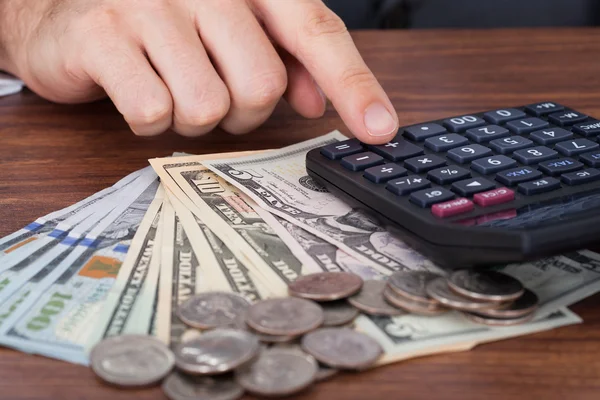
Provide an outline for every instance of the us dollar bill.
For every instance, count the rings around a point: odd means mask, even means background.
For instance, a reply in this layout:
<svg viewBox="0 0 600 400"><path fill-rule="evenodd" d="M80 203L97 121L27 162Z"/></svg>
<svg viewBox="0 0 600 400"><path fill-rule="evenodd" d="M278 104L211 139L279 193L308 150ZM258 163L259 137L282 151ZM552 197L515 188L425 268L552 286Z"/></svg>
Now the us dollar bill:
<svg viewBox="0 0 600 400"><path fill-rule="evenodd" d="M307 175L305 163L306 153L315 148L348 138L337 132L333 132L327 135L292 146L266 153L227 159L216 159L200 161L207 167L252 198L258 205L306 230L338 247L356 259L388 275L396 271L406 269L420 269L439 270L432 262L408 246L384 228L385 224L376 217L362 209L352 208L319 185Z"/></svg>
<svg viewBox="0 0 600 400"><path fill-rule="evenodd" d="M159 184L155 174L140 177L127 191L131 200L122 203L98 223L58 266L52 269L43 269L27 283L35 282L35 288L27 291L25 298L21 300L12 296L5 304L0 305L0 312L4 312L6 307L18 304L11 314L0 327L0 343L29 352L76 363L87 364L88 360L83 347L94 328L94 323L100 312L107 294L114 283L127 252L132 239L145 213L154 197ZM25 294L19 291L14 296Z"/></svg>
<svg viewBox="0 0 600 400"><path fill-rule="evenodd" d="M582 322L581 318L566 308L561 308L545 316L540 316L529 322L516 326L496 328L480 325L472 322L457 312L452 312L434 317L427 317L410 314L394 317L381 317L360 315L355 321L355 328L359 331L367 334L379 342L384 351L384 356L378 361L377 366L417 357L445 352L467 350L478 344L539 332Z"/></svg>
<svg viewBox="0 0 600 400"><path fill-rule="evenodd" d="M133 238L127 254L117 276L116 280L107 295L100 313L95 322L94 328L86 343L86 350L90 350L95 344L109 337L125 334L147 334L150 328L156 285L151 284L155 275L149 272L154 266L157 284L160 265L160 253L161 246L159 221L161 221L161 209L163 205L164 191L160 186L153 200L148 209ZM147 280L150 280L150 287L147 286Z"/></svg>

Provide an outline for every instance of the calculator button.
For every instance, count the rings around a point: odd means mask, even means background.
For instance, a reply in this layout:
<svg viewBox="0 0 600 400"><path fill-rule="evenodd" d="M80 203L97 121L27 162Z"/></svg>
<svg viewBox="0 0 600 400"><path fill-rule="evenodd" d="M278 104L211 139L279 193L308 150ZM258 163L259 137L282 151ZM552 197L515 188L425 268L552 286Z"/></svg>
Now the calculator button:
<svg viewBox="0 0 600 400"><path fill-rule="evenodd" d="M560 188L560 184L559 180L549 177L519 184L518 187L519 192L525 195L533 195L554 190Z"/></svg>
<svg viewBox="0 0 600 400"><path fill-rule="evenodd" d="M547 145L556 143L573 137L573 133L569 131L562 128L550 128L533 132L529 137L533 140L539 144L543 145Z"/></svg>
<svg viewBox="0 0 600 400"><path fill-rule="evenodd" d="M361 171L367 168L383 163L384 161L382 157L373 153L369 152L360 153L344 157L341 162L342 166L352 171Z"/></svg>
<svg viewBox="0 0 600 400"><path fill-rule="evenodd" d="M408 169L414 172L419 173L426 172L432 169L440 167L446 165L446 160L435 155L422 155L424 156L415 157L404 161L404 166Z"/></svg>
<svg viewBox="0 0 600 400"><path fill-rule="evenodd" d="M533 145L532 141L526 138L519 136L512 136L504 138L494 140L489 143L490 147L499 153L504 154L509 154L517 150L529 147Z"/></svg>
<svg viewBox="0 0 600 400"><path fill-rule="evenodd" d="M564 107L558 104L550 102L543 102L541 103L536 103L526 106L525 109L528 113L539 117L545 115L564 110Z"/></svg>
<svg viewBox="0 0 600 400"><path fill-rule="evenodd" d="M431 210L434 215L439 218L445 218L472 211L474 208L473 202L465 198L458 198L460 199L451 200L446 202L435 204L433 205Z"/></svg>
<svg viewBox="0 0 600 400"><path fill-rule="evenodd" d="M447 132L445 128L440 125L432 123L428 123L426 124L421 124L405 128L404 132L404 136L416 141L422 141L430 137L436 136Z"/></svg>
<svg viewBox="0 0 600 400"><path fill-rule="evenodd" d="M551 176L556 176L560 175L564 173L575 171L582 168L583 164L580 162L572 159L566 158L562 158L543 162L538 165L538 169L544 173Z"/></svg>
<svg viewBox="0 0 600 400"><path fill-rule="evenodd" d="M571 156L583 153L589 151L597 149L600 145L587 139L576 139L574 140L561 142L555 145L555 149L564 155Z"/></svg>
<svg viewBox="0 0 600 400"><path fill-rule="evenodd" d="M503 155L497 155L495 156L487 157L476 160L471 164L471 168L476 171L480 173L485 175L497 172L506 169L511 168L517 165L516 161L510 158Z"/></svg>
<svg viewBox="0 0 600 400"><path fill-rule="evenodd" d="M426 208L434 204L447 201L452 199L456 196L454 194L446 189L439 187L435 187L414 192L411 194L409 200L413 203L423 208Z"/></svg>
<svg viewBox="0 0 600 400"><path fill-rule="evenodd" d="M596 136L600 134L600 120L593 120L587 122L575 124L573 127L573 131L578 134L589 137L592 136Z"/></svg>
<svg viewBox="0 0 600 400"><path fill-rule="evenodd" d="M397 195L405 195L418 190L430 187L431 185L430 181L426 179L419 176L407 176L409 177L400 178L389 181L386 186L386 189Z"/></svg>
<svg viewBox="0 0 600 400"><path fill-rule="evenodd" d="M464 146L452 149L453 150L448 151L447 156L450 159L458 163L464 164L469 162L475 159L486 156L492 154L492 152L489 148L476 144Z"/></svg>
<svg viewBox="0 0 600 400"><path fill-rule="evenodd" d="M428 176L429 179L434 182L443 185L455 182L456 181L468 178L470 177L470 171L460 167L456 166L449 166L447 167L443 167L435 170L429 171Z"/></svg>
<svg viewBox="0 0 600 400"><path fill-rule="evenodd" d="M526 117L526 114L522 111L517 109L510 108L506 109L498 110L488 112L484 114L484 118L489 122L495 124L501 124L508 121L520 118Z"/></svg>
<svg viewBox="0 0 600 400"><path fill-rule="evenodd" d="M469 142L466 138L460 135L456 134L450 134L429 138L425 140L425 146L430 149L437 152L443 152L455 147L468 144Z"/></svg>
<svg viewBox="0 0 600 400"><path fill-rule="evenodd" d="M347 140L338 142L325 146L321 148L320 153L331 160L336 160L360 152L364 150L361 143L356 139Z"/></svg>
<svg viewBox="0 0 600 400"><path fill-rule="evenodd" d="M558 153L552 149L542 146L538 146L530 149L525 149L514 152L513 157L523 164L529 165L534 164L557 157Z"/></svg>
<svg viewBox="0 0 600 400"><path fill-rule="evenodd" d="M407 174L407 170L399 165L390 163L384 165L372 167L365 170L364 177L369 180L375 183L381 183L386 182L392 179L398 178Z"/></svg>
<svg viewBox="0 0 600 400"><path fill-rule="evenodd" d="M467 130L466 136L470 139L478 143L482 143L487 142L491 140L501 138L509 135L510 134L508 130L502 127L495 125L489 125L484 127L474 128Z"/></svg>
<svg viewBox="0 0 600 400"><path fill-rule="evenodd" d="M505 203L509 202L514 200L515 194L513 190L506 188L498 188L485 192L476 194L473 198L473 201L478 205L482 207L487 207Z"/></svg>
<svg viewBox="0 0 600 400"><path fill-rule="evenodd" d="M590 182L600 179L600 171L593 168L588 168L590 169L585 169L581 171L573 172L562 175L561 179L565 184L573 186Z"/></svg>
<svg viewBox="0 0 600 400"><path fill-rule="evenodd" d="M475 116L468 115L466 116L458 117L447 119L443 121L444 126L451 132L460 133L472 128L478 127L485 124L484 120L480 118Z"/></svg>
<svg viewBox="0 0 600 400"><path fill-rule="evenodd" d="M511 131L517 134L524 134L532 132L549 126L549 122L536 118L524 118L526 119L521 119L510 121L505 126Z"/></svg>
<svg viewBox="0 0 600 400"><path fill-rule="evenodd" d="M368 146L368 149L380 155L389 160L394 162L403 160L407 158L422 154L424 149L398 137L388 143L383 145L372 145Z"/></svg>
<svg viewBox="0 0 600 400"><path fill-rule="evenodd" d="M520 167L500 172L496 176L496 180L508 186L514 186L522 182L537 179L543 176L541 172L537 170L530 167Z"/></svg>
<svg viewBox="0 0 600 400"><path fill-rule="evenodd" d="M575 111L569 110L564 111L555 113L549 115L548 118L549 121L556 125L563 126L570 126L575 124L581 122L585 121L588 117L588 116Z"/></svg>
<svg viewBox="0 0 600 400"><path fill-rule="evenodd" d="M585 164L592 167L600 167L600 151L593 151L595 152L586 153L579 156L579 159Z"/></svg>
<svg viewBox="0 0 600 400"><path fill-rule="evenodd" d="M458 194L462 196L469 197L475 194L480 192L489 190L495 187L494 183L482 178L473 178L471 179L459 181L452 184L451 190Z"/></svg>

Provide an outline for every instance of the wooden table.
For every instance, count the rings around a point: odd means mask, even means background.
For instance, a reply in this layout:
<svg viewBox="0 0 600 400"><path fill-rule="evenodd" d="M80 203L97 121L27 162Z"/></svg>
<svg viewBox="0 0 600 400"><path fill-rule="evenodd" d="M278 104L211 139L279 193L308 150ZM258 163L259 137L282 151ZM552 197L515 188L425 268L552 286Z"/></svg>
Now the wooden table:
<svg viewBox="0 0 600 400"><path fill-rule="evenodd" d="M389 93L404 124L483 110L548 100L568 104L585 113L600 116L600 29L543 29L537 30L358 32L354 36L366 60ZM133 135L109 102L75 106L53 105L28 92L0 100L0 237L18 229L37 217L75 202L115 182L129 172L146 166L148 158L168 155L172 152L208 153L280 147L318 136L334 129L346 130L332 108L322 120L308 121L297 116L286 106L281 106L270 121L255 133L240 138L216 133L192 141L168 134L153 140L141 139ZM600 399L600 296L594 296L571 308L585 320L583 324L520 338L484 345L467 352L416 359L358 375L344 375L317 386L296 398L332 400L369 399L505 399L514 398L543 399ZM160 390L125 391L109 388L97 382L91 371L85 368L9 350L0 350L0 399L112 399L165 399Z"/></svg>

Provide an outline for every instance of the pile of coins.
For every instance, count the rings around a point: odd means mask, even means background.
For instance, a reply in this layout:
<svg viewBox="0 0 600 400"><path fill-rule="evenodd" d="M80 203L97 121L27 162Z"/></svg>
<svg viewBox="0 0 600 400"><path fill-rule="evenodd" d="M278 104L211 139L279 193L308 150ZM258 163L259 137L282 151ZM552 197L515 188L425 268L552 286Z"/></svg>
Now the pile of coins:
<svg viewBox="0 0 600 400"><path fill-rule="evenodd" d="M300 277L288 286L290 297L264 300L251 304L243 297L233 293L211 292L196 295L182 303L177 311L178 318L190 327L202 332L171 349L157 339L146 336L129 335L109 338L98 344L90 354L92 370L104 381L123 387L144 387L161 383L164 392L170 400L236 400L246 392L265 397L287 396L303 390L344 370L360 371L373 366L383 354L381 346L369 336L351 329L354 319L360 314L395 316L410 312L422 315L437 315L452 309L462 310L472 321L493 325L505 325L523 322L530 318L537 304L537 297L513 278L497 272L464 270L453 273L447 278L428 272L397 272L386 281L364 280L351 273L321 273Z"/></svg>

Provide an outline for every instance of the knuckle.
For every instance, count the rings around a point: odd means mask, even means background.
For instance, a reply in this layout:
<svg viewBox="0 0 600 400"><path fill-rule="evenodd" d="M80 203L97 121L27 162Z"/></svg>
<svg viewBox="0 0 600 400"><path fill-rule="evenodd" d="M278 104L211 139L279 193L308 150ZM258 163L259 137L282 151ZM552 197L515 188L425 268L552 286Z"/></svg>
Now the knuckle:
<svg viewBox="0 0 600 400"><path fill-rule="evenodd" d="M157 101L155 102L149 102L142 104L136 109L132 111L130 115L124 116L129 124L137 126L150 126L159 124L163 121L170 118L171 114L171 105L164 102Z"/></svg>
<svg viewBox="0 0 600 400"><path fill-rule="evenodd" d="M347 69L341 73L340 78L339 85L344 88L349 88L371 86L376 83L375 79L373 75L370 70L366 67L352 67Z"/></svg>
<svg viewBox="0 0 600 400"><path fill-rule="evenodd" d="M344 35L348 33L347 28L341 18L337 16L334 12L323 6L315 6L308 10L302 27L304 36L308 38L316 38L325 35Z"/></svg>
<svg viewBox="0 0 600 400"><path fill-rule="evenodd" d="M251 80L246 90L243 91L243 96L239 101L239 106L244 109L255 110L259 110L271 107L278 102L285 92L287 88L287 74L283 66L281 70L265 73L256 78Z"/></svg>
<svg viewBox="0 0 600 400"><path fill-rule="evenodd" d="M227 114L229 110L230 104L228 97L222 96L215 96L208 101L202 101L196 103L194 107L180 112L176 112L176 118L178 125L183 126L182 130L195 132L196 130L217 125Z"/></svg>

